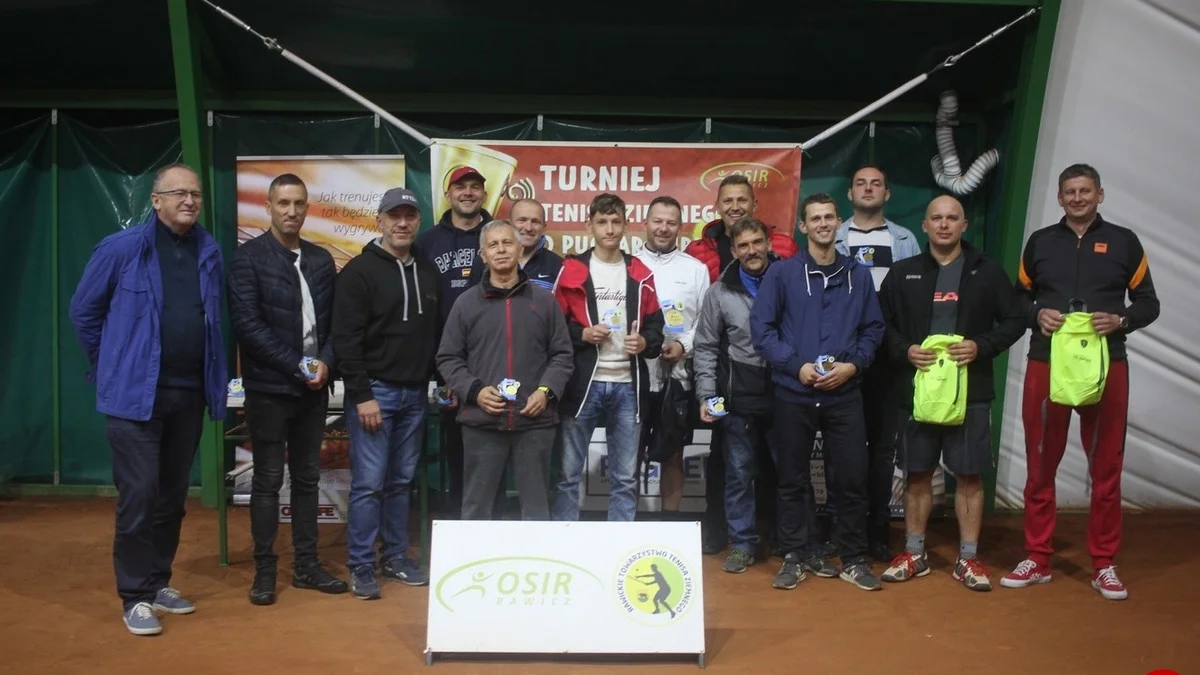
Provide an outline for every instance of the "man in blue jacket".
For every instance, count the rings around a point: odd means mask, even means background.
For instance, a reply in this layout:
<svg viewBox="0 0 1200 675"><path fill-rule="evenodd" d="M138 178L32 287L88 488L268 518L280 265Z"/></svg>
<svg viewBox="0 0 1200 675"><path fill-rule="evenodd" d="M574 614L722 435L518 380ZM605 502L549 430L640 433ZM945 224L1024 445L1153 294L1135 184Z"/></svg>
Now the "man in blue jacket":
<svg viewBox="0 0 1200 675"><path fill-rule="evenodd" d="M201 435L206 405L214 421L225 416L227 374L221 328L222 260L217 242L197 224L203 200L198 174L185 165L172 164L157 172L152 189L152 213L145 223L108 236L95 247L71 302L70 316L91 368L88 376L96 385L97 411L106 415L114 481L118 493L113 558L125 626L134 635L160 634L163 628L155 613L189 614L195 606L170 585L173 560L178 546L191 468Z"/></svg>
<svg viewBox="0 0 1200 675"><path fill-rule="evenodd" d="M777 451L778 544L786 558L772 585L778 589L792 589L805 578L804 561L821 556L809 543L815 520L811 499L810 462L816 432L821 431L824 451L842 497L834 538L842 560L841 578L867 591L882 588L866 559L867 480L868 460L861 394L858 384L884 338L884 323L869 269L835 250L834 239L840 222L833 199L821 193L807 197L801 204L801 230L808 238L807 251L771 266L764 277L751 313L751 332L756 350L771 365L775 392L776 433L782 441Z"/></svg>

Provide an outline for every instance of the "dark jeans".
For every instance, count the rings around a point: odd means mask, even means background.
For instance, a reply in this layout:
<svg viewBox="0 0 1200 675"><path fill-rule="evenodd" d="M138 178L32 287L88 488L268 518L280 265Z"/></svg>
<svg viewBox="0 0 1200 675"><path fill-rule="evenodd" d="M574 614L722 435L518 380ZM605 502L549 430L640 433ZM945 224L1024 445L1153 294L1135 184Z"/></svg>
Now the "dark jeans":
<svg viewBox="0 0 1200 675"><path fill-rule="evenodd" d="M868 507L867 534L870 545L889 543L892 489L902 416L896 406L892 391L895 374L886 363L878 359L866 372L861 386L868 451ZM837 518L840 495L834 474L836 467L826 458L827 496L827 509L832 518Z"/></svg>
<svg viewBox="0 0 1200 675"><path fill-rule="evenodd" d="M775 460L778 476L778 544L784 553L796 551L806 558L818 553L811 548L815 538L815 502L812 495L810 463L816 432L821 431L826 462L833 467L834 480L839 492L839 512L832 536L844 565L864 561L867 549L866 535L868 462L861 396L857 392L836 403L813 406L793 404L777 398L775 414L778 440Z"/></svg>
<svg viewBox="0 0 1200 675"><path fill-rule="evenodd" d="M714 437L719 436L724 452L725 483L721 488L724 499L729 541L732 546L753 554L757 546L756 515L772 532L775 525L774 513L775 481L774 461L771 457L774 437L767 421L731 413L719 420Z"/></svg>
<svg viewBox="0 0 1200 675"><path fill-rule="evenodd" d="M465 473L462 518L466 520L481 520L496 519L493 510L497 490L501 488L506 466L512 464L521 505L522 520L550 520L548 493L551 449L557 432L556 426L520 431L505 431L463 427Z"/></svg>
<svg viewBox="0 0 1200 675"><path fill-rule="evenodd" d="M107 438L112 450L113 479L119 494L116 515L113 557L118 593L126 610L139 602L152 602L158 590L168 586L171 578L173 561L178 547L191 470L202 432L205 403L202 391L159 387L156 392L152 418L145 422L107 417Z"/></svg>
<svg viewBox="0 0 1200 675"><path fill-rule="evenodd" d="M278 530L279 514L279 492L283 485L285 460L290 473L291 525L295 555L294 568L299 569L317 561L319 460L324 431L328 399L327 389L307 392L299 397L246 391L245 409L252 446L254 468L251 495L250 514L256 569L275 572L278 558L273 549Z"/></svg>
<svg viewBox="0 0 1200 675"><path fill-rule="evenodd" d="M705 484L706 506L703 518L703 524L706 529L724 535L727 529L726 502L724 497L726 489L726 476L725 445L719 424L712 427L709 453L705 463Z"/></svg>

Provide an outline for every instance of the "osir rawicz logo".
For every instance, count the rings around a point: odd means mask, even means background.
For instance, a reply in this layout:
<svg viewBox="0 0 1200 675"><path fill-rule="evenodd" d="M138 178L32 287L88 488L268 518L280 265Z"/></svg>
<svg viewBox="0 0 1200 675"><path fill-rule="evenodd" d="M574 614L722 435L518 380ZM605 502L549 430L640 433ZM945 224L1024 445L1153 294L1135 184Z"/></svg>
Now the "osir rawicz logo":
<svg viewBox="0 0 1200 675"><path fill-rule="evenodd" d="M450 611L470 610L484 605L494 607L566 607L593 602L604 594L603 584L597 576L588 570L575 564L555 559L538 557L497 557L470 562L447 573L436 585L435 594L438 603Z"/></svg>
<svg viewBox="0 0 1200 675"><path fill-rule="evenodd" d="M666 624L682 616L687 610L693 599L695 590L695 577L680 555L671 550L660 548L649 548L635 552L628 556L618 570L616 581L616 595L625 614L639 622L654 625Z"/></svg>
<svg viewBox="0 0 1200 675"><path fill-rule="evenodd" d="M781 170L772 165L758 162L729 162L713 166L701 173L699 181L704 190L715 190L720 182L732 174L739 174L745 176L754 189L763 189L768 187L773 174L783 181L787 178Z"/></svg>

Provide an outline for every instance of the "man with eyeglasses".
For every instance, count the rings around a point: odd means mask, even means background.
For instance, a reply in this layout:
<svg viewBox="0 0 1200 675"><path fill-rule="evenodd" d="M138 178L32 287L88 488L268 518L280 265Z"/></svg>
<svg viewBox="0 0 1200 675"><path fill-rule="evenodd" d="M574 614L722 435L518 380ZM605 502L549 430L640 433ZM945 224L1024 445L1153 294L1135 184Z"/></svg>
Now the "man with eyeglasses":
<svg viewBox="0 0 1200 675"><path fill-rule="evenodd" d="M70 316L91 368L87 379L95 381L97 410L106 415L114 481L118 491L113 558L125 626L133 635L157 635L163 631L156 613L191 614L196 607L170 585L173 561L178 547L190 473L202 431L205 406L215 421L225 416L227 375L221 328L222 258L217 241L197 224L202 205L199 176L190 167L174 163L158 171L153 184L152 212L147 222L110 235L96 246L70 304Z"/></svg>

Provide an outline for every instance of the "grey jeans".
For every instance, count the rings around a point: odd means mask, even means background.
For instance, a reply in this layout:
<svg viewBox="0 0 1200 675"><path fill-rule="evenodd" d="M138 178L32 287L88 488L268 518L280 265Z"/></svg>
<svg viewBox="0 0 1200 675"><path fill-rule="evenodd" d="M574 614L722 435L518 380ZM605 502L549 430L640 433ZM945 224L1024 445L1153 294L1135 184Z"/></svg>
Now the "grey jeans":
<svg viewBox="0 0 1200 675"><path fill-rule="evenodd" d="M484 430L463 425L464 479L462 519L467 520L487 520L492 518L493 503L501 484L510 454L513 460L513 471L520 500L522 520L550 520L548 494L551 449L558 429L553 427L516 431Z"/></svg>

